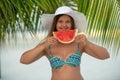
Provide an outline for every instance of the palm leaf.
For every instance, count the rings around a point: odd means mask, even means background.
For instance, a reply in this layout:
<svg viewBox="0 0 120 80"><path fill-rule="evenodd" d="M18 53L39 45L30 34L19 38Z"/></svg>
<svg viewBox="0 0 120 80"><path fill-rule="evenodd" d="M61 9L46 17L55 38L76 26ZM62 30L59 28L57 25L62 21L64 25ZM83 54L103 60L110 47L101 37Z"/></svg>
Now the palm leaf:
<svg viewBox="0 0 120 80"><path fill-rule="evenodd" d="M119 4L120 1L116 0L84 0L78 1L80 0L74 0L74 1L78 6L78 11L82 12L86 15L88 23L86 31L87 35L91 36L90 37L90 38L94 38L98 44L105 46L107 46L109 50L114 52L117 53L120 51L120 36L119 38L120 32L120 13L119 15L120 10L119 6L120 2Z"/></svg>
<svg viewBox="0 0 120 80"><path fill-rule="evenodd" d="M5 41L10 41L10 37L11 38L17 39L16 35L18 32L22 34L24 39L26 36L25 37L26 32L29 32L34 38L33 34L35 34L38 32L42 32L46 31L42 28L40 18L41 14L46 13L54 13L56 9L60 6L65 5L69 6L75 10L78 10L79 12L83 12L86 16L88 22L87 26L86 33L89 37L87 38L92 39L94 39L97 43L101 45L106 46L111 50L115 51L115 53L118 53L120 49L120 36L119 38L120 32L120 25L119 21L120 17L119 15L120 9L120 0L23 0L25 1L19 0L0 0L0 37L1 43ZM9 40L6 40L7 39Z"/></svg>

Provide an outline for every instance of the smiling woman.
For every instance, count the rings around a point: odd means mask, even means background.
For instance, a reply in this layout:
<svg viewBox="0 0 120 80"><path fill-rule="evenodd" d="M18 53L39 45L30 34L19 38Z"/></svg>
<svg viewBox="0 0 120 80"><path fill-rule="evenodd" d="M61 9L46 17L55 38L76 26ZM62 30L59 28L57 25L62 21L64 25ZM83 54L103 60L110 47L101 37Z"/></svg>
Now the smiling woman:
<svg viewBox="0 0 120 80"><path fill-rule="evenodd" d="M2 47L6 45L1 43L5 42L8 44L12 42L14 45L16 39L20 41L20 40L16 38L16 34L19 33L23 34L23 38L25 38L29 39L28 36L25 31L29 32L30 34L35 32L38 31L44 32L44 30L40 24L41 14L48 13L52 13L48 15L53 16L52 19L50 17L48 18L44 18L46 22L48 21L52 22L55 15L51 15L55 11L57 7L64 5L69 5L74 11L78 11L83 13L87 16L86 17L88 24L87 23L86 34L89 41L92 36L92 42L95 42L101 45L106 47L107 44L107 48L110 53L116 56L116 52L117 54L118 52L117 57L119 59L120 47L120 36L119 38L120 32L119 14L120 8L120 0L38 0L16 0L0 0L0 43L1 61L1 70L2 80L26 80L24 79L33 80L49 80L51 74L49 75L47 71L52 69L49 69L44 67L48 67L47 63L46 58L45 61L41 60L41 62L37 61L39 65L38 64L39 69L34 66L35 62L31 65L24 65L20 64L18 65L19 60L17 60L21 57L17 57L18 55L22 56L18 53L21 53L28 49L31 49L29 45L33 46L35 46L30 43L26 45L26 49L24 46L20 46L21 42L19 45L19 47L15 47L14 51L13 49L13 45L11 44L12 46L8 45L9 49L9 51L6 47ZM120 80L119 77L119 69L120 67L119 62L120 60L119 60L115 62L114 63L112 59L109 63L109 59L104 61L93 59L91 58L93 57L84 57L85 53L81 58L84 60L82 60L82 64L79 66L82 66L81 73L85 80ZM50 49L53 55L54 56L61 58L59 59L63 58L65 60L70 56L73 54L71 52L73 51L73 53L76 52L77 47L72 45L73 47L70 52L70 50L66 48L65 48L68 52L61 51L65 47L60 48L61 44L60 46L56 45L54 46L52 45ZM49 31L51 27L50 27L52 23L49 23L47 27ZM53 50L55 49L60 49L58 53ZM100 75L96 75L96 74L99 68ZM38 47L37 47L32 50L30 51L34 51L37 48L39 53L39 51ZM13 76L17 75L18 73L18 79ZM39 74L37 76L33 73L38 72L37 74ZM98 64L103 62L104 64L98 65ZM32 42L35 44L36 40ZM93 64L96 66L91 66L91 64ZM80 45L80 49L83 49L81 48L81 43ZM68 53L70 55L64 55ZM27 44L28 41L25 40ZM72 50L74 48L75 52ZM20 67L25 67L24 69ZM47 72L45 73L40 73L42 72ZM25 50L21 50L21 48L23 49ZM45 76L49 76L49 79L48 77L47 77ZM43 43L39 41L38 41L38 42ZM102 56L101 59L103 59ZM95 50L90 50L93 51ZM98 56L100 55L95 55ZM49 57L44 57L47 58Z"/></svg>
<svg viewBox="0 0 120 80"><path fill-rule="evenodd" d="M61 6L56 10L55 14L52 14L51 15L53 21L52 21L49 19L47 19L51 17L47 17L47 14L43 14L46 15L44 18L49 25L49 26L47 26L51 28L46 39L44 42L42 42L39 44L34 48L30 50L24 52L22 56L21 57L20 62L24 64L29 64L35 61L44 56L46 56L48 59L50 63L52 70L52 75L51 80L83 80L83 79L80 68L81 60L82 55L84 52L91 56L101 60L109 58L109 54L106 49L101 46L99 46L87 40L86 36L84 34L80 34L76 36L74 41L68 44L65 44L60 42L54 37L52 33L55 31L64 31L78 29L79 32L83 32L85 30L86 24L86 19L84 15L84 14L74 11L70 8L66 6ZM53 22L52 25L50 23ZM52 16L54 15L54 17ZM49 20L51 21L48 21Z"/></svg>

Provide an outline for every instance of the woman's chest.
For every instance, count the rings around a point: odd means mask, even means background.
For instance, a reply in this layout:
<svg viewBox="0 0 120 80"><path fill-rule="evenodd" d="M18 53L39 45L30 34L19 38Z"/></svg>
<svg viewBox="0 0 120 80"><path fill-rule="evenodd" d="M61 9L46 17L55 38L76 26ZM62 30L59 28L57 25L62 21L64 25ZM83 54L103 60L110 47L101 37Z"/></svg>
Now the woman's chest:
<svg viewBox="0 0 120 80"><path fill-rule="evenodd" d="M50 51L51 54L55 56L61 57L62 58L66 58L70 55L78 51L80 52L80 46L79 48L77 44L71 44L69 45L63 45L55 46L51 46Z"/></svg>

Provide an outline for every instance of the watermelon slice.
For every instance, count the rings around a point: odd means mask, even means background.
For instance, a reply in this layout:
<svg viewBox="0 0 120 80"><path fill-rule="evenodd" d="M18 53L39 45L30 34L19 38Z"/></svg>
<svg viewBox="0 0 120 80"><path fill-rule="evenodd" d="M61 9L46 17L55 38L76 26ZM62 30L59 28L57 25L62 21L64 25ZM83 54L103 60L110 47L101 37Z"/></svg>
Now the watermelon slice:
<svg viewBox="0 0 120 80"><path fill-rule="evenodd" d="M59 31L53 32L53 36L60 42L66 44L68 44L74 41L76 34L77 36L78 30L76 29L74 30L69 30Z"/></svg>

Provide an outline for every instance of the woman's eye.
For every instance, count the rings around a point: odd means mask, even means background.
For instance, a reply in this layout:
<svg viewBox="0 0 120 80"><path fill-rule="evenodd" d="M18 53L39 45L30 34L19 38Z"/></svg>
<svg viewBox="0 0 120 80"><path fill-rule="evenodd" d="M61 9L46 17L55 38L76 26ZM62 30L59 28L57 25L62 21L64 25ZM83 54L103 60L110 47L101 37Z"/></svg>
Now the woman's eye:
<svg viewBox="0 0 120 80"><path fill-rule="evenodd" d="M71 23L71 21L66 21L66 23Z"/></svg>
<svg viewBox="0 0 120 80"><path fill-rule="evenodd" d="M59 20L61 21L58 21L58 23L62 23L64 21Z"/></svg>

